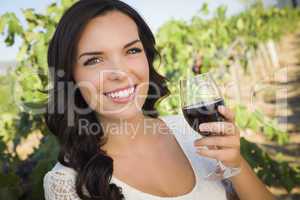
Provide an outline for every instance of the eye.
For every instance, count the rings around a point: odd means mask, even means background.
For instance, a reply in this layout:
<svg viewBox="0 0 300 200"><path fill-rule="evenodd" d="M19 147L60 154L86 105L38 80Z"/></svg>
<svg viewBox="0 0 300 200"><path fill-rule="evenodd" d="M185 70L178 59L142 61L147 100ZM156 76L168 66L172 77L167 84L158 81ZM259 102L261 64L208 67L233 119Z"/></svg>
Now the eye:
<svg viewBox="0 0 300 200"><path fill-rule="evenodd" d="M143 51L139 48L132 48L128 50L127 53L132 54L136 54L141 52Z"/></svg>
<svg viewBox="0 0 300 200"><path fill-rule="evenodd" d="M91 58L90 58L84 62L84 66L90 65L97 64L103 61L103 59L98 57L93 57Z"/></svg>

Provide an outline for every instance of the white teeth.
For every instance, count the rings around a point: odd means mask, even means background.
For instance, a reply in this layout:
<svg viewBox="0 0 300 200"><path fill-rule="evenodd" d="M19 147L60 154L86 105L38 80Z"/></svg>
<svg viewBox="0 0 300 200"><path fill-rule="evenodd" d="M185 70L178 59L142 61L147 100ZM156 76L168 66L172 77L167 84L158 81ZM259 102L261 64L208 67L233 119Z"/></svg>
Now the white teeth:
<svg viewBox="0 0 300 200"><path fill-rule="evenodd" d="M130 93L133 93L134 89L134 87L130 88Z"/></svg>
<svg viewBox="0 0 300 200"><path fill-rule="evenodd" d="M107 93L106 95L113 98L126 98L130 96L134 91L134 87L131 87L131 88L117 92Z"/></svg>

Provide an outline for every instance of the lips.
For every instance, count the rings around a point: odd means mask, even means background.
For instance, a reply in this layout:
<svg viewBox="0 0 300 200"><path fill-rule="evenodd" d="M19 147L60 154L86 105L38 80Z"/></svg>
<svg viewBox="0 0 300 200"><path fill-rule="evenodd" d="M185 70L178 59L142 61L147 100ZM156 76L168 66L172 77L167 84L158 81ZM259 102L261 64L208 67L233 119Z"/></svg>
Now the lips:
<svg viewBox="0 0 300 200"><path fill-rule="evenodd" d="M112 90L108 92L104 92L104 95L111 93L113 93L121 91L134 87L136 87L136 84L132 86L128 86L121 88L117 88L119 89Z"/></svg>
<svg viewBox="0 0 300 200"><path fill-rule="evenodd" d="M109 92L105 92L104 95L110 98L115 99L125 99L131 96L135 93L136 87L138 85L134 85L132 86L128 86L124 88L120 88Z"/></svg>

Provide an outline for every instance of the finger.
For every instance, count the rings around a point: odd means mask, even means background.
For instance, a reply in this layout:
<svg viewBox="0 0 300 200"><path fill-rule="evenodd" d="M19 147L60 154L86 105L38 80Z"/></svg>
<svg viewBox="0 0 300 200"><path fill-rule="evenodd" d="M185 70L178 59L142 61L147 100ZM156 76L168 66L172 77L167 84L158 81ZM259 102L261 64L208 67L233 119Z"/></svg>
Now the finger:
<svg viewBox="0 0 300 200"><path fill-rule="evenodd" d="M226 121L233 122L235 121L235 116L234 112L230 109L228 107L224 106L220 105L222 106L218 106L218 111L225 117Z"/></svg>
<svg viewBox="0 0 300 200"><path fill-rule="evenodd" d="M206 137L199 139L198 139L194 141L194 145L195 147L212 146L214 145L219 147L223 147L238 148L240 147L240 138L236 136L212 136L210 137Z"/></svg>
<svg viewBox="0 0 300 200"><path fill-rule="evenodd" d="M206 147L210 150L213 150L211 149L215 150L219 148L215 145L207 145L209 146L204 146ZM196 146L197 150L199 148L201 148L201 147L201 146ZM202 149L203 147L202 145L202 147Z"/></svg>
<svg viewBox="0 0 300 200"><path fill-rule="evenodd" d="M215 145L210 145L208 146L195 146L196 150L203 148L204 149L214 149L215 150L219 148Z"/></svg>
<svg viewBox="0 0 300 200"><path fill-rule="evenodd" d="M224 162L224 163L232 161L239 157L240 155L239 151L238 151L235 149L224 149L214 150L200 149L196 151L198 155L214 159Z"/></svg>
<svg viewBox="0 0 300 200"><path fill-rule="evenodd" d="M237 128L233 123L229 122L211 122L207 123L204 123L200 124L199 128L200 132L205 132L214 133L218 135L234 135L239 133L239 132Z"/></svg>

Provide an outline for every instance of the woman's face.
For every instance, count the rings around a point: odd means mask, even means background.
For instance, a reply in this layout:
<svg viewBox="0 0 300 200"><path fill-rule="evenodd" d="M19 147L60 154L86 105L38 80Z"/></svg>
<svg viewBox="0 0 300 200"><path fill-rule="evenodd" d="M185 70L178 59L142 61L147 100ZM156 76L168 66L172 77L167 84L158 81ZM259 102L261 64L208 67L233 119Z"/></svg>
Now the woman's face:
<svg viewBox="0 0 300 200"><path fill-rule="evenodd" d="M146 55L138 34L137 26L131 18L121 12L113 11L101 16L96 17L89 22L83 31L80 38L77 49L76 62L74 69L74 80L79 87L82 95L91 108L104 117L112 119L128 119L140 112L147 96L149 85L149 66Z"/></svg>

